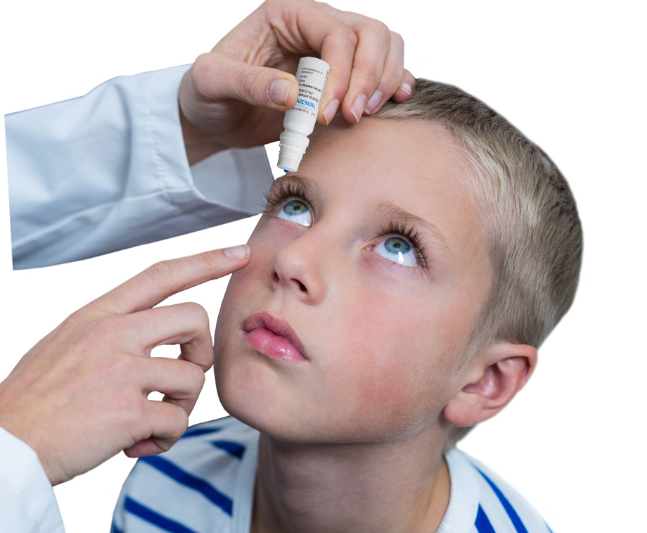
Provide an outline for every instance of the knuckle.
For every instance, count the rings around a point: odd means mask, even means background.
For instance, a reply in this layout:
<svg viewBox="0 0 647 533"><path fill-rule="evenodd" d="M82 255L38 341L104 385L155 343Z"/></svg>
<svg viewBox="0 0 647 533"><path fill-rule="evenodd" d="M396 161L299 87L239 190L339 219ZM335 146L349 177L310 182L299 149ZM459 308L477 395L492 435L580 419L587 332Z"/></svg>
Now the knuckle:
<svg viewBox="0 0 647 533"><path fill-rule="evenodd" d="M205 374L203 369L195 363L183 360L176 360L176 371L182 378L182 383L184 390L189 392L185 396L192 396L195 394L200 392L205 382Z"/></svg>
<svg viewBox="0 0 647 533"><path fill-rule="evenodd" d="M93 373L103 379L113 379L116 375L120 380L132 373L132 362L126 352L122 348L124 333L122 322L118 317L112 317L96 320L88 325L83 334L75 344L74 348L69 355L79 364L83 364L88 368L94 368Z"/></svg>
<svg viewBox="0 0 647 533"><path fill-rule="evenodd" d="M396 74L393 70L389 69L387 72L383 73L383 78L382 83L384 86L389 88L389 90L393 92L396 91L400 84L402 78Z"/></svg>
<svg viewBox="0 0 647 533"><path fill-rule="evenodd" d="M173 405L173 409L170 411L169 415L171 419L170 422L171 439L177 440L185 433L188 426L188 415L184 409L179 406Z"/></svg>
<svg viewBox="0 0 647 533"><path fill-rule="evenodd" d="M62 328L68 330L75 329L85 323L87 319L86 318L83 309L81 309L74 312L67 317L62 323Z"/></svg>
<svg viewBox="0 0 647 533"><path fill-rule="evenodd" d="M354 50L357 46L359 42L359 38L356 32L346 27L342 31L341 38L345 46Z"/></svg>
<svg viewBox="0 0 647 533"><path fill-rule="evenodd" d="M208 321L208 314L205 308L201 305L195 302L186 302L184 305L189 313L194 317L202 322Z"/></svg>
<svg viewBox="0 0 647 533"><path fill-rule="evenodd" d="M118 417L125 428L129 428L137 431L139 437L134 440L138 440L144 436L139 434L144 426L143 422L150 419L145 399L141 397L137 398L133 398L126 395L121 395L114 399L113 408L119 413Z"/></svg>
<svg viewBox="0 0 647 533"><path fill-rule="evenodd" d="M247 100L254 100L257 92L260 71L256 69L245 69L239 73L236 85L240 94Z"/></svg>
<svg viewBox="0 0 647 533"><path fill-rule="evenodd" d="M109 371L110 373L119 377L127 376L131 376L134 374L135 370L133 363L134 362L133 358L124 353L117 353L110 359L109 363Z"/></svg>
<svg viewBox="0 0 647 533"><path fill-rule="evenodd" d="M210 67L210 60L209 53L203 53L198 56L194 62L190 72L191 80L191 84L197 93L202 96L206 96L208 92L207 78L206 74Z"/></svg>
<svg viewBox="0 0 647 533"><path fill-rule="evenodd" d="M286 2L285 0L265 0L264 3L280 12L291 4L293 5L299 3L293 1ZM307 0L299 2L301 3L309 3L311 0Z"/></svg>
<svg viewBox="0 0 647 533"><path fill-rule="evenodd" d="M169 261L161 261L152 265L145 270L144 269L144 273L153 283L157 284L161 284L165 285L170 283L173 278L173 270L171 265Z"/></svg>
<svg viewBox="0 0 647 533"><path fill-rule="evenodd" d="M187 372L188 376L188 380L190 384L191 389L198 392L202 390L205 382L205 375L203 370L198 366L194 364L190 363L190 367Z"/></svg>
<svg viewBox="0 0 647 533"><path fill-rule="evenodd" d="M182 436L186 431L188 427L188 415L183 409L177 406L173 405L173 409L166 415L167 420L163 438L154 438L156 445L164 452L170 450L173 446ZM155 433L154 428L151 433Z"/></svg>
<svg viewBox="0 0 647 533"><path fill-rule="evenodd" d="M404 40L401 34L398 33L394 31L391 31L391 41L395 43L396 43L402 47L404 47Z"/></svg>
<svg viewBox="0 0 647 533"><path fill-rule="evenodd" d="M375 90L379 86L380 82L380 77L375 71L363 69L359 69L357 73L360 75L359 79L361 80L360 85L368 95L369 99L371 95L371 90Z"/></svg>
<svg viewBox="0 0 647 533"><path fill-rule="evenodd" d="M390 41L391 36L391 32L386 24L376 19L368 19L368 25L370 30L380 35L384 39Z"/></svg>
<svg viewBox="0 0 647 533"><path fill-rule="evenodd" d="M91 342L103 341L107 338L111 337L118 333L121 328L121 323L119 319L115 317L110 317L106 318L102 318L94 321L89 327L86 336Z"/></svg>
<svg viewBox="0 0 647 533"><path fill-rule="evenodd" d="M221 260L221 256L212 252L201 252L200 257L204 263L206 268L208 272L220 272L222 269Z"/></svg>
<svg viewBox="0 0 647 533"><path fill-rule="evenodd" d="M102 357L95 362L91 371L93 376L107 387L111 384L123 387L128 387L128 384L136 370L133 364L132 358L122 352L117 351L116 353L112 353L109 357ZM86 347L80 351L80 355L84 357L83 361L87 360L88 351L92 349L91 345ZM124 396L129 397L128 393Z"/></svg>
<svg viewBox="0 0 647 533"><path fill-rule="evenodd" d="M370 83L371 87L376 89L379 87L381 79L381 75L379 75L373 71L370 71L366 74L368 74L368 79Z"/></svg>

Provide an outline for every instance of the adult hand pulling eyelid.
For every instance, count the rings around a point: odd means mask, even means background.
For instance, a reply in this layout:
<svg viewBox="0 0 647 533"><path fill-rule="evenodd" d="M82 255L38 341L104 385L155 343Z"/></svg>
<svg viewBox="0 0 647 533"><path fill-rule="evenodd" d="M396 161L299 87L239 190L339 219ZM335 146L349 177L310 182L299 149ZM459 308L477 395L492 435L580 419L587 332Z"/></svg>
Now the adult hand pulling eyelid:
<svg viewBox="0 0 647 533"><path fill-rule="evenodd" d="M30 350L0 386L0 425L35 450L52 485L64 482L95 467L123 449L132 457L166 451L185 432L188 420L204 382L204 374L213 364L213 348L208 318L203 308L194 302L151 308L171 295L204 282L224 276L249 264L249 247L245 246L215 251L157 263L74 313ZM159 344L180 344L181 354L177 360L150 357L151 350ZM163 402L147 400L147 395L154 390L165 394Z"/></svg>
<svg viewBox="0 0 647 533"><path fill-rule="evenodd" d="M82 309L90 310L97 308L98 312L103 312L109 314L126 314L153 307L172 295L210 280L216 279L227 275L241 267L240 262L246 262L249 258L249 248L246 244L235 247L211 251L183 258L158 262L89 304Z"/></svg>

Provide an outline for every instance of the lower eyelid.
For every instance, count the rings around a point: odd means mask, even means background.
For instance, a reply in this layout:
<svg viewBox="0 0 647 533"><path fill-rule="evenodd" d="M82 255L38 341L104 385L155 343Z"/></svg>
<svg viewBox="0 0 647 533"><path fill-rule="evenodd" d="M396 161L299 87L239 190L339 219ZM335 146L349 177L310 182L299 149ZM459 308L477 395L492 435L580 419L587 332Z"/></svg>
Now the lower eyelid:
<svg viewBox="0 0 647 533"><path fill-rule="evenodd" d="M420 275L427 277L426 271L421 266L413 267L399 264L384 258L373 251L371 247L376 245L371 245L365 249L370 252L371 256L370 261L374 263L375 266L381 269L387 269L387 271L393 273L393 275L400 276L404 275L408 276L413 275Z"/></svg>
<svg viewBox="0 0 647 533"><path fill-rule="evenodd" d="M376 243L368 246L366 249L376 256L380 260L398 267L404 268L408 270L414 270L421 269L420 265L416 266L412 266L404 265L388 259L380 255L373 249L385 240L381 240ZM416 260L419 264L419 259L416 254ZM416 249L412 248L412 251Z"/></svg>

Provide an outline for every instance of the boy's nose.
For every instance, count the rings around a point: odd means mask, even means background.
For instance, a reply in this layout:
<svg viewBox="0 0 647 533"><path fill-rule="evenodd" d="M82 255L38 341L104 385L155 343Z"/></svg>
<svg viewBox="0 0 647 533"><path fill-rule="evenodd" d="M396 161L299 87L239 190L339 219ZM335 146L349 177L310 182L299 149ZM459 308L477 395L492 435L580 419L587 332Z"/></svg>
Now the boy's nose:
<svg viewBox="0 0 647 533"><path fill-rule="evenodd" d="M319 303L325 298L327 287L323 274L320 255L321 243L317 244L316 239L313 239L314 235L309 235L313 230L311 229L291 242L277 253L271 274L271 280L274 285L288 291L301 301L310 305L315 305Z"/></svg>

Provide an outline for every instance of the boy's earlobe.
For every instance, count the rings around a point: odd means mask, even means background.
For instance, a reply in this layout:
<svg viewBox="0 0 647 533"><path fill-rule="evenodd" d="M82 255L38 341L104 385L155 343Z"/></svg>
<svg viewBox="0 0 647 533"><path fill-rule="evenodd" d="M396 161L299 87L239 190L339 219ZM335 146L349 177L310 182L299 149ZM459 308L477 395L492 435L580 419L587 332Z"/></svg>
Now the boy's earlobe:
<svg viewBox="0 0 647 533"><path fill-rule="evenodd" d="M466 427L475 425L490 418L502 410L526 383L532 374L537 364L537 350L531 346L514 344L505 342L490 346L481 356L477 356L476 363L470 373L466 375L467 383L462 388L447 404L444 409L444 416L447 421L457 426Z"/></svg>

